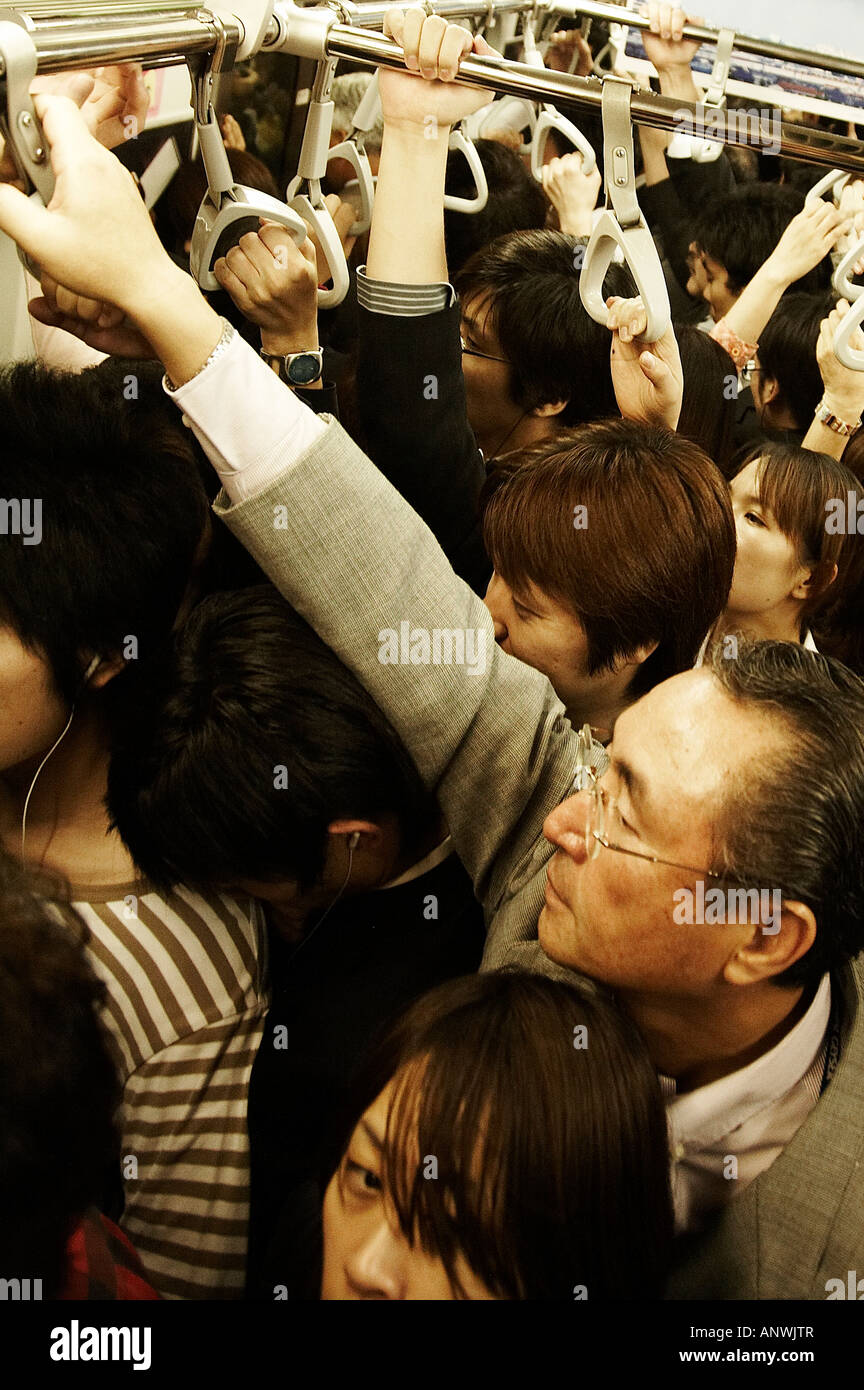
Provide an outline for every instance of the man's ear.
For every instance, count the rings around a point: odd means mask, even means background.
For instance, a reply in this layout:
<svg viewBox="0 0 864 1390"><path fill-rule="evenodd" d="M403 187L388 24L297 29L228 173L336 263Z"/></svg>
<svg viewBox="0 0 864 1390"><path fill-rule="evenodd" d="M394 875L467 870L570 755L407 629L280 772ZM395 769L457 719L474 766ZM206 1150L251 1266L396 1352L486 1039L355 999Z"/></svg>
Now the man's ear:
<svg viewBox="0 0 864 1390"><path fill-rule="evenodd" d="M104 688L107 684L124 670L127 663L121 654L117 657L100 659L99 664L86 682L86 689L93 691Z"/></svg>
<svg viewBox="0 0 864 1390"><path fill-rule="evenodd" d="M565 409L569 402L569 398L560 401L544 403L530 410L528 414L536 418L550 418L558 415Z"/></svg>
<svg viewBox="0 0 864 1390"><path fill-rule="evenodd" d="M617 658L612 667L613 672L617 673L629 667L637 667L644 663L657 649L659 641L644 644L625 656Z"/></svg>
<svg viewBox="0 0 864 1390"><path fill-rule="evenodd" d="M808 906L800 902L783 900L775 903L775 895L779 900L779 890L764 891L760 896L760 922L753 926L749 939L737 948L724 967L724 977L728 983L738 985L770 982L802 958L810 949L815 939L817 928L815 916Z"/></svg>
<svg viewBox="0 0 864 1390"><path fill-rule="evenodd" d="M773 403L780 396L780 390L778 380L764 373L760 373L760 399L763 406Z"/></svg>

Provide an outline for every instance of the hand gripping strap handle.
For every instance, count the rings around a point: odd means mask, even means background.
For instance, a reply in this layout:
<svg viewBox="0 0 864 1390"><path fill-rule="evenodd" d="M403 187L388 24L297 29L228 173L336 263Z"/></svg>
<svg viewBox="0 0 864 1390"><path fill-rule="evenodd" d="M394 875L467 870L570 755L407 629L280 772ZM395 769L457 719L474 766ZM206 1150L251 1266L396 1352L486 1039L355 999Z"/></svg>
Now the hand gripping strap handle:
<svg viewBox="0 0 864 1390"><path fill-rule="evenodd" d="M332 289L318 289L318 305L321 310L338 306L344 299L349 289L349 273L346 259L339 235L329 211L320 195L320 188L314 197L299 191L302 181L298 175L286 189L286 199L290 207L311 229L323 253L332 281Z"/></svg>
<svg viewBox="0 0 864 1390"><path fill-rule="evenodd" d="M859 293L857 300L841 323L834 340L834 353L843 366L859 372L864 372L864 351L852 347L851 338L855 331L860 328L864 319L864 294Z"/></svg>
<svg viewBox="0 0 864 1390"><path fill-rule="evenodd" d="M200 287L209 291L221 288L213 273L213 264L228 252L248 232L258 232L260 219L265 219L287 228L296 244L300 245L307 237L307 227L299 215L280 201L258 190L235 184L229 193L220 196L217 204L206 194L197 215L190 253L190 271Z"/></svg>
<svg viewBox="0 0 864 1390"><path fill-rule="evenodd" d="M597 222L588 244L580 277L580 296L587 312L600 324L608 327L608 312L603 292L603 284L616 249L620 249L645 306L647 316L646 341L655 342L664 336L672 320L667 286L653 238L641 212L636 194L633 139L630 106L632 86L628 80L610 76L603 79L602 107L604 134L604 159L607 205Z"/></svg>
<svg viewBox="0 0 864 1390"><path fill-rule="evenodd" d="M465 156L474 179L475 187L475 194L473 198L464 198L448 195L444 198L444 209L472 214L480 211L485 207L488 197L488 187L485 172L476 148L459 127L450 132L449 146L450 150L458 150Z"/></svg>
<svg viewBox="0 0 864 1390"><path fill-rule="evenodd" d="M582 155L583 163L582 173L587 175L594 172L597 163L594 149L579 129L550 104L545 104L536 124L531 144L531 170L536 181L542 182L543 157L549 132L554 130L570 143Z"/></svg>
<svg viewBox="0 0 864 1390"><path fill-rule="evenodd" d="M851 175L837 169L830 171L817 182L808 192L805 199L806 205L811 205L821 200L827 192L831 192L834 199L843 190L850 181Z"/></svg>

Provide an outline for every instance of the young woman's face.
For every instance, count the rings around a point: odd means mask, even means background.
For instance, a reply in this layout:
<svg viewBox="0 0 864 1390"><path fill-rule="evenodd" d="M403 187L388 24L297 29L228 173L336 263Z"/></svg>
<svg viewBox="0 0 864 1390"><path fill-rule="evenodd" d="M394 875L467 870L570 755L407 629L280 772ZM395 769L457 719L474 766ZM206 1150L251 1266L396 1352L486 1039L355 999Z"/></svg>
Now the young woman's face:
<svg viewBox="0 0 864 1390"><path fill-rule="evenodd" d="M728 608L737 614L764 614L795 597L804 597L794 593L811 571L801 563L797 546L779 527L773 514L761 503L757 478L760 459L748 464L732 481L730 485L737 540L736 560Z"/></svg>
<svg viewBox="0 0 864 1390"><path fill-rule="evenodd" d="M324 1252L321 1300L342 1301L364 1299L426 1301L453 1301L457 1297L441 1258L423 1251L417 1243L412 1247L402 1234L384 1180L381 1153L394 1086L392 1080L363 1115L352 1135L339 1168L327 1187L323 1205L323 1234ZM455 1271L465 1295L472 1300L490 1301L495 1298L460 1256ZM418 1156L417 1162L425 1166L431 1156Z"/></svg>

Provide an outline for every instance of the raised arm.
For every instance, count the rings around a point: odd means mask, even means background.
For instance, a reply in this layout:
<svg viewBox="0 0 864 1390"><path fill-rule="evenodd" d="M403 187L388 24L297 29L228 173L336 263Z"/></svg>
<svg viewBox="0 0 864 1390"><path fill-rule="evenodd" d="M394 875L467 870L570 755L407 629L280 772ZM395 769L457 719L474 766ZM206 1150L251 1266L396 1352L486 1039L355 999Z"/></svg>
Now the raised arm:
<svg viewBox="0 0 864 1390"><path fill-rule="evenodd" d="M484 104L488 94L441 80L454 74L466 53L492 51L462 28L414 11L390 10L385 19L385 30L401 43L415 75L382 69L379 80L384 121L382 146L367 265L358 272L359 340L356 381L359 416L371 458L430 526L458 573L478 592L484 592L490 572L480 533L477 504L486 471L467 417L459 332L459 309L448 281L444 235L444 191L451 124Z"/></svg>
<svg viewBox="0 0 864 1390"><path fill-rule="evenodd" d="M748 344L757 345L762 333L784 294L790 287L816 267L832 249L845 227L847 221L830 202L821 201L804 207L789 223L775 249L752 278L721 322L735 337Z"/></svg>
<svg viewBox="0 0 864 1390"><path fill-rule="evenodd" d="M77 296L107 295L155 349L175 387L174 398L191 423L228 489L217 508L293 604L364 683L402 737L427 784L436 790L455 843L489 913L510 888L514 871L541 839L544 816L569 789L576 741L548 679L498 649L486 607L454 573L430 531L335 422L312 414L237 335L230 336L188 276L173 266L159 243L127 172L89 137L73 105L56 99L41 106L58 184L50 209L37 209L17 190L0 189L0 224Z"/></svg>

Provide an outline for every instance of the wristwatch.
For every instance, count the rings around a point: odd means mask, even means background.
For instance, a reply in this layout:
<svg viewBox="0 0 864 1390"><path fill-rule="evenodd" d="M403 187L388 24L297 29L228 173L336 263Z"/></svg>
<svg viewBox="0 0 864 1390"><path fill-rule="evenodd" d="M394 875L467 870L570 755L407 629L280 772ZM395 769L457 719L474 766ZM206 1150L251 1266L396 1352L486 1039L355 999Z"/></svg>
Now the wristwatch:
<svg viewBox="0 0 864 1390"><path fill-rule="evenodd" d="M269 354L262 348L259 353L272 369L277 369L281 380L291 387L300 387L309 386L318 381L323 375L323 351L319 349L284 355Z"/></svg>
<svg viewBox="0 0 864 1390"><path fill-rule="evenodd" d="M856 433L861 425L861 419L854 423L843 421L837 417L823 399L816 411L816 418L826 427L842 437L850 437Z"/></svg>

